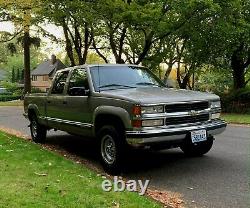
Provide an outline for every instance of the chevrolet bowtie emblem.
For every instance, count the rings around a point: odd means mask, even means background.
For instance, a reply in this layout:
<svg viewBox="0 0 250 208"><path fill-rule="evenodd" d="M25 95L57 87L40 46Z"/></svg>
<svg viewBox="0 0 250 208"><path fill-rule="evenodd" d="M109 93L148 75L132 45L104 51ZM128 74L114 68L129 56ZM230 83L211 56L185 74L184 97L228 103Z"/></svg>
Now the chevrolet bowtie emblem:
<svg viewBox="0 0 250 208"><path fill-rule="evenodd" d="M198 112L194 110L191 110L189 113L189 115L194 116L198 114Z"/></svg>

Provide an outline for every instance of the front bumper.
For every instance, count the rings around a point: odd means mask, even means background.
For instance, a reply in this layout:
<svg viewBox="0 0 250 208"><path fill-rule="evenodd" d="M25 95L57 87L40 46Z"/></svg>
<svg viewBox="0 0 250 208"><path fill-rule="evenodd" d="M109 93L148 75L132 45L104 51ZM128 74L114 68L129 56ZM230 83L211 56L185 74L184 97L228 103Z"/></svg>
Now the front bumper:
<svg viewBox="0 0 250 208"><path fill-rule="evenodd" d="M163 142L172 142L176 141L180 142L186 138L192 130L193 131L203 129L207 129L207 136L209 137L218 134L222 133L225 129L227 125L228 124L224 121L219 119L217 120L211 121L206 123L198 124L194 124L186 126L181 126L170 128L166 127L150 129L146 129L141 131L126 131L126 139L128 144L133 145L146 145L155 144Z"/></svg>

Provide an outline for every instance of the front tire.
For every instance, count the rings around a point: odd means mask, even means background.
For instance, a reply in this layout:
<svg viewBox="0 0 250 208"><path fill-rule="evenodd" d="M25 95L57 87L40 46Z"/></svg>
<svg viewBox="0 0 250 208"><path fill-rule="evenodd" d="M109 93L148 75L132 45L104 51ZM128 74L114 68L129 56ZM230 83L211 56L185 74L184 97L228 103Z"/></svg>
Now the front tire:
<svg viewBox="0 0 250 208"><path fill-rule="evenodd" d="M36 143L44 143L46 139L47 129L42 125L38 123L37 118L35 115L32 115L30 119L30 129L32 140Z"/></svg>
<svg viewBox="0 0 250 208"><path fill-rule="evenodd" d="M214 138L212 137L208 137L207 140L199 143L193 143L192 144L191 139L186 140L180 147L181 149L185 154L185 155L193 157L198 157L203 155L209 152L213 145L213 142Z"/></svg>
<svg viewBox="0 0 250 208"><path fill-rule="evenodd" d="M106 171L112 174L119 172L123 161L124 151L126 146L125 142L124 135L120 132L114 127L110 125L105 125L107 126L104 126L98 131L97 136L99 140L99 147L101 163Z"/></svg>

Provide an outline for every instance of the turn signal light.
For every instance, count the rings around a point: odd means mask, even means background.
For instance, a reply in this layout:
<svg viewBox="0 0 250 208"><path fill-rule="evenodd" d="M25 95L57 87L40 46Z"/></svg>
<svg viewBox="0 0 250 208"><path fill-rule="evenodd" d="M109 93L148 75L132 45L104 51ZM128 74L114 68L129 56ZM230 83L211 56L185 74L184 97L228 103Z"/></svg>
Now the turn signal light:
<svg viewBox="0 0 250 208"><path fill-rule="evenodd" d="M132 114L135 115L141 115L141 107L139 106L134 106L132 110Z"/></svg>

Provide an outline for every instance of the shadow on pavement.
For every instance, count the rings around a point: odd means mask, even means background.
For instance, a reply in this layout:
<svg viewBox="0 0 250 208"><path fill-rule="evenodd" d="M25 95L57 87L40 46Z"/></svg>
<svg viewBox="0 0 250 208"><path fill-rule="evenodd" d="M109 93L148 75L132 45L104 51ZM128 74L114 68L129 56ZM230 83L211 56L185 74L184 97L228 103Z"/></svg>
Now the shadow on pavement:
<svg viewBox="0 0 250 208"><path fill-rule="evenodd" d="M164 169L163 167L167 167L168 171L175 171L176 169L183 168L187 171L196 172L191 167L196 163L202 164L207 167L206 161L210 158L206 156L199 158L188 158L183 154L181 150L177 149L166 150L160 151L155 151L139 149L130 149L126 156L126 160L122 170L122 175L129 175L134 173L138 174L148 172L153 172ZM102 169L99 162L98 146L93 139L89 138L84 138L79 136L75 136L67 134L59 135L52 134L54 135L48 135L47 139L46 144L53 147L54 149L66 151L68 153L74 155L83 159L95 165L98 169ZM185 174L181 170L181 174ZM198 167L202 168L201 166Z"/></svg>

